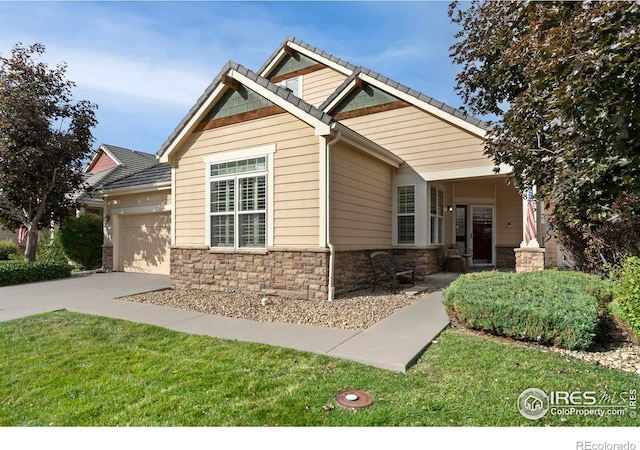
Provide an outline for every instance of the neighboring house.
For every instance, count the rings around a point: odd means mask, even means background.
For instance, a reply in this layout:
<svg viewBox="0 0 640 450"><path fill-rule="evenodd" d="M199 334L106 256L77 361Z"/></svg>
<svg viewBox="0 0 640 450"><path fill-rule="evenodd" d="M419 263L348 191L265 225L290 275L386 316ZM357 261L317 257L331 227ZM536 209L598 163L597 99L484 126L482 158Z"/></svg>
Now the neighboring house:
<svg viewBox="0 0 640 450"><path fill-rule="evenodd" d="M103 215L104 204L102 198L93 193L108 184L157 164L157 159L155 155L106 144L101 144L83 171L86 187L81 191L73 194L72 198L78 203L77 213L88 212Z"/></svg>
<svg viewBox="0 0 640 450"><path fill-rule="evenodd" d="M103 216L104 205L102 198L93 193L108 184L144 169L159 164L155 155L106 144L102 144L94 153L90 161L84 169L83 174L85 186L82 190L70 194L70 198L77 203L75 211L71 210L70 214L79 214L87 212ZM8 239L18 242L17 233L6 230L0 227L0 240Z"/></svg>
<svg viewBox="0 0 640 450"><path fill-rule="evenodd" d="M334 294L369 286L372 275L369 254L377 249L391 251L401 263L417 267L417 277L441 270L444 246L459 246L474 266L515 267L514 249L522 242L525 210L521 194L507 182L508 166L496 176L493 163L483 152L487 128L483 122L372 71L355 66L300 41L288 37L256 73L232 61L224 67L158 151L159 160L170 167L171 187L146 184L152 191L112 191L105 245L105 262L117 261L128 244L123 221L116 225L113 216L147 214L170 216L170 272L172 282L178 287L255 292L300 298L333 298ZM166 241L166 225L161 226L162 236L148 234L149 243ZM124 262L115 262L112 267L122 271Z"/></svg>

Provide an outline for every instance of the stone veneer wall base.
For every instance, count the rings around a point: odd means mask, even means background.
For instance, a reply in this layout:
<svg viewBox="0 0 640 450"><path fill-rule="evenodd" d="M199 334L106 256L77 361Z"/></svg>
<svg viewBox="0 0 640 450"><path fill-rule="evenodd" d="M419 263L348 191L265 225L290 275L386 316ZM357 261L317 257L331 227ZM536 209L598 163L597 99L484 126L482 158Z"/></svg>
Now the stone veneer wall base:
<svg viewBox="0 0 640 450"><path fill-rule="evenodd" d="M337 295L343 294L361 289L371 289L373 281L373 269L369 258L370 254L376 251L386 251L393 254L398 266L416 268L416 283L420 282L427 275L442 270L443 258L442 248L435 247L426 249L376 249L337 251L334 270L334 283Z"/></svg>
<svg viewBox="0 0 640 450"><path fill-rule="evenodd" d="M173 246L171 250L171 282L177 288L200 289L266 295L274 295L296 299L315 300L328 298L328 252L323 249L301 249L233 252L213 251L206 248Z"/></svg>
<svg viewBox="0 0 640 450"><path fill-rule="evenodd" d="M106 272L111 272L113 269L113 245L102 245L102 270Z"/></svg>

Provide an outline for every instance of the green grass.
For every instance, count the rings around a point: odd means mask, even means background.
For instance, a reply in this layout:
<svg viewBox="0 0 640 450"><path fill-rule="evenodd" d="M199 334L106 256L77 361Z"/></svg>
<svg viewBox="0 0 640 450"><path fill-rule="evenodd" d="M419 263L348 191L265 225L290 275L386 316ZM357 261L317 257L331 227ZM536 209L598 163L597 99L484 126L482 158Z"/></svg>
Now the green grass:
<svg viewBox="0 0 640 450"><path fill-rule="evenodd" d="M560 356L472 335L452 329L446 330L407 374L386 371L342 360L275 347L184 334L151 326L60 311L0 324L0 426L543 426L547 425L638 426L638 421L627 417L560 417L548 415L543 420L531 421L524 418L516 410L516 399L525 388L535 387L545 390L588 390L618 392L639 387L640 376L567 360ZM334 395L345 388L362 389L371 393L376 401L371 407L355 410L336 406Z"/></svg>

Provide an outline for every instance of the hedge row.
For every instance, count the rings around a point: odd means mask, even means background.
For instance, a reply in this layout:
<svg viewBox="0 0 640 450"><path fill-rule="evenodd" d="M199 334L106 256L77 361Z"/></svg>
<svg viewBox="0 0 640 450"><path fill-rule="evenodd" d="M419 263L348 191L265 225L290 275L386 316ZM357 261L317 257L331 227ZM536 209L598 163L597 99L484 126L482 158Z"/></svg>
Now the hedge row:
<svg viewBox="0 0 640 450"><path fill-rule="evenodd" d="M445 290L445 304L450 315L472 329L482 330L493 334L571 349L584 349L591 346L598 331L601 315L605 309L603 305L610 301L613 294L611 283L594 276L578 272L558 271L539 271L527 273L512 273L490 272L467 274L459 278Z"/></svg>
<svg viewBox="0 0 640 450"><path fill-rule="evenodd" d="M71 275L71 267L65 262L36 262L32 263L20 262L13 262L11 263L0 264L0 286L5 286L32 282L56 279L68 277Z"/></svg>

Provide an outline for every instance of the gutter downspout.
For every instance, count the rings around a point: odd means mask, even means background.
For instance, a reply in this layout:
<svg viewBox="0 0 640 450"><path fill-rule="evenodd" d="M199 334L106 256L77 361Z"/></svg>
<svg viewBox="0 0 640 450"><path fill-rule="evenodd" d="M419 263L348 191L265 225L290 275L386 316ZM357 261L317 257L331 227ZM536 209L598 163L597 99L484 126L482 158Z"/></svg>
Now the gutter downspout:
<svg viewBox="0 0 640 450"><path fill-rule="evenodd" d="M331 230L330 227L331 219L330 215L331 205L331 146L342 138L342 134L341 130L338 130L334 138L326 144L326 166L325 170L326 176L326 182L327 190L326 195L325 216L326 224L325 228L326 232L326 244L329 249L329 270L328 293L328 300L333 302L335 295L334 277L335 261L335 248L330 239Z"/></svg>

